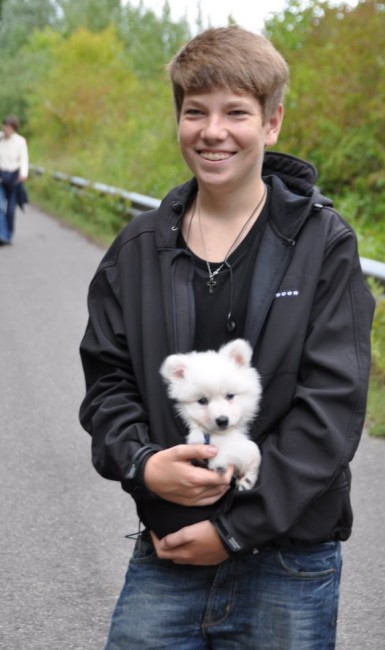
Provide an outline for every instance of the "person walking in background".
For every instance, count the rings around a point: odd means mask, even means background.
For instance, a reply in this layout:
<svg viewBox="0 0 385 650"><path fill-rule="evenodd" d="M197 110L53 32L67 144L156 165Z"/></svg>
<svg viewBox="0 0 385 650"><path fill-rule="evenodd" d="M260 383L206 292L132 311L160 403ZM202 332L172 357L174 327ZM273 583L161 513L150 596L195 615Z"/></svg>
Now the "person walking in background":
<svg viewBox="0 0 385 650"><path fill-rule="evenodd" d="M15 212L17 204L21 206L27 201L24 183L28 176L28 149L26 139L18 133L19 127L19 121L17 117L13 115L8 115L3 121L3 130L0 134L0 245L10 244L13 238L15 221Z"/></svg>
<svg viewBox="0 0 385 650"><path fill-rule="evenodd" d="M374 301L362 277L355 234L316 186L317 173L312 165L293 156L265 150L276 145L282 125L284 92L288 79L288 66L280 54L267 39L234 25L203 32L191 40L172 60L169 69L175 99L179 147L194 178L170 191L159 207L128 223L107 252L89 286L89 321L80 347L87 389L80 411L81 424L92 437L92 457L95 468L105 478L120 481L123 489L134 497L142 526L112 620L105 650L331 650L335 645L341 563L341 543L351 535L350 464L359 443L364 421L370 362L370 333ZM213 350L238 337L248 340L253 349L253 364L260 373L263 387L261 409L249 434L262 450L262 462L255 487L242 492L233 488L231 467L222 475L193 463L216 455L213 445L185 445L186 428L177 416L159 372L162 362L170 353Z"/></svg>

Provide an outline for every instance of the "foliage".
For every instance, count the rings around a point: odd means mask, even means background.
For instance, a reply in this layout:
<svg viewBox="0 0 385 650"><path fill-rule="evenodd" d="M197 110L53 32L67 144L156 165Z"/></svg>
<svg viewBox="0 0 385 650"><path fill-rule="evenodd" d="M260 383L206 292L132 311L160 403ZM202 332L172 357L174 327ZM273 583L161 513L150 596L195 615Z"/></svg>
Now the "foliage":
<svg viewBox="0 0 385 650"><path fill-rule="evenodd" d="M385 383L385 358L384 354L385 346L385 301L384 288L374 281L373 280L370 284L372 292L376 300L376 307L372 331L372 358L373 374L377 379L381 379Z"/></svg>
<svg viewBox="0 0 385 650"><path fill-rule="evenodd" d="M50 0L2 0L1 5L0 42L0 50L3 56L11 58L18 55L21 47L27 43L30 36L35 30L43 29L49 25L57 25L57 13L55 3Z"/></svg>
<svg viewBox="0 0 385 650"><path fill-rule="evenodd" d="M65 34L70 35L80 27L85 28L92 32L102 31L111 25L120 20L120 16L121 4L120 0L80 0L57 0L57 4L60 10L61 20L61 29Z"/></svg>
<svg viewBox="0 0 385 650"><path fill-rule="evenodd" d="M56 25L56 12L55 7L51 0L3 0L0 27L0 116L11 112L17 114L22 124L28 125L28 99L29 91L35 78L35 57L29 58L25 56L24 48L33 34L37 34L49 25ZM27 125L25 134L29 135L29 130Z"/></svg>
<svg viewBox="0 0 385 650"><path fill-rule="evenodd" d="M370 435L385 438L385 416L384 401L383 399L385 387L384 382L372 375L369 387L367 410L367 425Z"/></svg>
<svg viewBox="0 0 385 650"><path fill-rule="evenodd" d="M136 9L127 3L122 11L121 21L117 25L119 35L124 43L126 51L133 63L134 69L140 78L152 79L162 77L165 66L183 43L187 41L190 36L189 28L186 19L174 24L171 18L170 9L167 0L164 4L160 20L152 11L146 9L142 1Z"/></svg>
<svg viewBox="0 0 385 650"><path fill-rule="evenodd" d="M107 120L113 123L117 120L116 101L129 102L131 88L135 94L136 79L123 57L123 47L117 39L113 28L107 28L104 32L92 33L81 27L68 38L62 38L53 44L44 76L36 83L32 92L30 118L32 131L40 134L40 139L46 142L48 146L52 143L65 153L67 149L82 149L97 134L101 124ZM31 46L36 43L32 39ZM77 73L73 74L75 68Z"/></svg>
<svg viewBox="0 0 385 650"><path fill-rule="evenodd" d="M62 37L52 44L49 63L43 76L35 84L30 96L30 128L40 138L31 140L32 157L44 164L58 160L59 170L116 185L133 188L138 191L155 196L162 192L164 184L174 184L175 172L180 173L181 164L176 153L175 127L170 92L163 79L150 81L139 79L133 71L133 66L113 26L94 34L81 28L68 37ZM38 49L40 36L31 40L29 48ZM78 75L73 75L72 70L76 67ZM166 161L160 166L159 160Z"/></svg>
<svg viewBox="0 0 385 650"><path fill-rule="evenodd" d="M372 329L372 364L371 379L368 400L368 422L371 434L374 435L385 437L385 406L383 397L385 386L385 302L384 287L374 281L370 281L370 287L376 300L376 306Z"/></svg>
<svg viewBox="0 0 385 650"><path fill-rule="evenodd" d="M384 28L385 12L385 3L372 0L361 1L354 9L346 5L329 6L327 2L310 2L306 9L301 12L299 0L291 0L284 13L271 19L266 26L266 32L288 61L291 68L291 82L287 100L287 117L281 142L286 150L312 160L318 167L323 186L327 192L339 195L351 189L363 196L373 189L373 181L385 183L385 150L383 134L385 118L385 32Z"/></svg>

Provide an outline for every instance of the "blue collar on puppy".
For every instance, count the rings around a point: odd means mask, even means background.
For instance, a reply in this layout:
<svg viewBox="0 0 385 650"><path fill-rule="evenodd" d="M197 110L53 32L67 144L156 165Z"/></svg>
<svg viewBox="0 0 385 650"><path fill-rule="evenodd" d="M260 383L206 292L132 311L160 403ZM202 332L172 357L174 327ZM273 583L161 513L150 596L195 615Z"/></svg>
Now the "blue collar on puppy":
<svg viewBox="0 0 385 650"><path fill-rule="evenodd" d="M210 434L205 432L204 433L204 443L205 445L209 445L210 443Z"/></svg>

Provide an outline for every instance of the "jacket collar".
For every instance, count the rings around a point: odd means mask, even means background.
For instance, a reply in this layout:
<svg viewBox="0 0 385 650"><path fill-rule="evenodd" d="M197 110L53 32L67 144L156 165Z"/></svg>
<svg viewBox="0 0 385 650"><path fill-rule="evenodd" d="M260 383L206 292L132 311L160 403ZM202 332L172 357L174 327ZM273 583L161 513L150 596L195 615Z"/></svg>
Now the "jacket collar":
<svg viewBox="0 0 385 650"><path fill-rule="evenodd" d="M276 152L266 152L262 172L263 180L272 188L271 219L277 232L284 239L291 240L295 238L302 226L309 216L314 205L319 207L332 205L332 201L322 195L315 185L317 178L317 171L313 165L293 156ZM163 200L159 208L156 228L158 248L175 248L178 234L184 213L197 192L197 180L193 178L185 183L174 188Z"/></svg>

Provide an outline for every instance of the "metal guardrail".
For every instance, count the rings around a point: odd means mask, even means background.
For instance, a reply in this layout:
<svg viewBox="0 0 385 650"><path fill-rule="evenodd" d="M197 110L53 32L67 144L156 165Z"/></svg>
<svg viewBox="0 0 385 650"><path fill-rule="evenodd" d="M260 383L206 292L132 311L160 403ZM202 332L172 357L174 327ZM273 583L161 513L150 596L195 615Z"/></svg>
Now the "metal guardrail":
<svg viewBox="0 0 385 650"><path fill-rule="evenodd" d="M362 271L365 276L372 277L382 283L385 283L385 263L362 257L360 257L360 260Z"/></svg>
<svg viewBox="0 0 385 650"><path fill-rule="evenodd" d="M59 172L52 172L51 174L54 179L68 183L68 184L81 190L90 190L105 196L113 196L127 203L127 212L134 218L144 212L156 208L160 205L160 200L137 193L118 188L97 182L93 183L90 181L77 176L72 176ZM365 276L372 277L385 284L385 263L362 257L361 256L360 261L362 270ZM38 175L42 175L48 172L42 167L30 164L30 171Z"/></svg>
<svg viewBox="0 0 385 650"><path fill-rule="evenodd" d="M144 212L158 207L161 201L157 199L133 192L111 186L98 182L92 182L81 177L68 175L61 172L54 171L49 174L56 180L65 182L72 186L81 190L89 190L102 195L115 197L127 203L127 211L133 219L134 218ZM48 172L43 167L30 164L29 168L31 172L37 175L42 175Z"/></svg>

